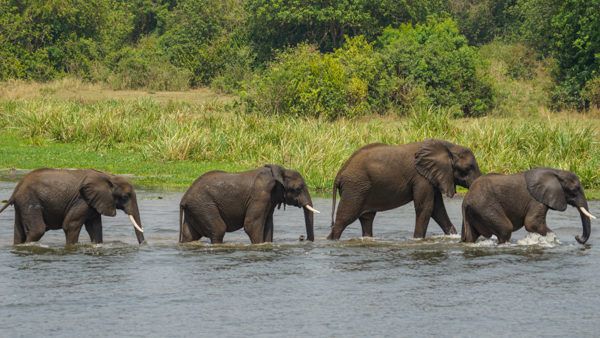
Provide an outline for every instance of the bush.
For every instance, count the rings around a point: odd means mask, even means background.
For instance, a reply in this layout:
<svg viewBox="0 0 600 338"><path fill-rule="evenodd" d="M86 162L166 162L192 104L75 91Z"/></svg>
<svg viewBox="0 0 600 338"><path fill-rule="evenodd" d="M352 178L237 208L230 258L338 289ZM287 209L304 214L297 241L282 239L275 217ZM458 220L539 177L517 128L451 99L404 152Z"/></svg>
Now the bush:
<svg viewBox="0 0 600 338"><path fill-rule="evenodd" d="M140 43L137 48L124 48L112 57L112 73L106 79L113 89L137 89L144 88L152 90L182 90L189 87L191 75L187 70L176 67L170 63L168 58L157 48L153 39L144 39Z"/></svg>
<svg viewBox="0 0 600 338"><path fill-rule="evenodd" d="M427 23L414 26L409 24L402 24L399 29L387 28L378 41L388 72L393 76L405 78L418 84L423 85L429 98L434 105L445 107L455 107L457 115L476 116L485 114L492 107L492 90L488 79L478 69L483 63L475 48L468 46L466 38L460 34L455 22L450 19L429 19Z"/></svg>
<svg viewBox="0 0 600 338"><path fill-rule="evenodd" d="M582 95L583 98L586 102L586 107L591 107L600 108L600 76L594 78L586 83L583 90Z"/></svg>
<svg viewBox="0 0 600 338"><path fill-rule="evenodd" d="M268 114L288 114L299 116L323 117L333 119L343 116L354 116L362 114L368 111L368 103L366 99L366 82L359 78L351 78L340 61L331 54L322 54L313 46L302 44L280 54L268 67L262 74L257 75L246 86L243 96L250 110L254 110Z"/></svg>

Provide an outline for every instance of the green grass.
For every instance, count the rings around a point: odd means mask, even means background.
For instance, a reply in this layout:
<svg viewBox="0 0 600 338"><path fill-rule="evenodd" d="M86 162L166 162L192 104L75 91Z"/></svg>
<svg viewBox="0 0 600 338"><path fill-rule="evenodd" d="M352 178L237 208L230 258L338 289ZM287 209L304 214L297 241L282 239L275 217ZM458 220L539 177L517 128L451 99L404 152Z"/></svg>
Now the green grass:
<svg viewBox="0 0 600 338"><path fill-rule="evenodd" d="M353 151L366 144L376 142L399 144L431 138L440 138L469 147L474 151L483 172L513 173L538 166L548 166L571 170L578 174L589 195L598 198L600 186L600 150L598 134L600 119L578 114L557 115L552 117L452 119L447 111L433 109L416 112L405 118L374 116L370 118L334 121L241 113L236 105L219 103L193 104L181 102L159 103L149 99L120 101L102 100L90 103L52 98L31 98L24 100L0 100L0 168L31 169L41 167L89 167L120 174L132 174L136 183L147 186L186 187L203 172L214 169L234 171L252 168L268 163L278 163L301 172L312 188L329 191L336 172Z"/></svg>

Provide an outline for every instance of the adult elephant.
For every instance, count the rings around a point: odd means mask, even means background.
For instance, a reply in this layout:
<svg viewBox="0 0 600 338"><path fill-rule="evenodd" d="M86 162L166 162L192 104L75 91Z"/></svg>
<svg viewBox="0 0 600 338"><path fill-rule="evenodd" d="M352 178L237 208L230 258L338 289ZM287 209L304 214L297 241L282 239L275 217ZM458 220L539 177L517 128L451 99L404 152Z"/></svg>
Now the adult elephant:
<svg viewBox="0 0 600 338"><path fill-rule="evenodd" d="M432 216L446 234L456 234L456 230L446 212L442 197L442 192L449 197L455 195L455 184L468 188L475 179L480 176L480 171L473 153L467 148L445 141L432 139L424 141L402 145L370 144L358 150L349 158L336 175L333 188L332 227L328 239L338 240L344 229L358 218L361 224L363 236L373 236L372 227L376 212L392 209L414 201L416 220L414 234L415 239L425 237L429 221ZM340 201L335 219L336 189L340 194Z"/></svg>
<svg viewBox="0 0 600 338"><path fill-rule="evenodd" d="M489 237L496 235L499 243L504 243L510 240L512 233L524 226L527 231L537 233L544 236L551 231L546 224L546 216L548 209L563 211L567 209L567 204L574 206L579 210L583 228L583 235L575 239L583 245L590 237L590 218L595 218L588 210L588 206L584 191L576 174L568 171L549 168L537 168L527 171L511 175L488 174L477 179L464 199L462 206L463 222L461 239L465 242L475 242L479 236Z"/></svg>
<svg viewBox="0 0 600 338"><path fill-rule="evenodd" d="M67 244L74 244L78 242L79 234L84 223L92 243L103 243L101 215L110 216L115 216L117 208L123 210L129 217L134 227L138 242L142 243L144 239L135 191L133 187L125 178L93 170L80 170L48 169L44 168L32 171L21 179L7 203L0 211L1 212L10 205L15 206L14 244L18 244L38 241L48 230L64 229Z"/></svg>
<svg viewBox="0 0 600 338"><path fill-rule="evenodd" d="M310 194L302 176L296 171L284 168L280 166L270 164L257 169L239 173L229 173L221 171L213 171L205 173L196 180L183 196L180 205L180 236L178 240L182 243L198 240L202 237L209 237L212 243L222 243L225 233L235 231L243 227L253 244L273 241L273 217L274 209L282 204L304 208L304 214L307 237L310 241L314 241L313 222L313 212L319 212L313 208Z"/></svg>

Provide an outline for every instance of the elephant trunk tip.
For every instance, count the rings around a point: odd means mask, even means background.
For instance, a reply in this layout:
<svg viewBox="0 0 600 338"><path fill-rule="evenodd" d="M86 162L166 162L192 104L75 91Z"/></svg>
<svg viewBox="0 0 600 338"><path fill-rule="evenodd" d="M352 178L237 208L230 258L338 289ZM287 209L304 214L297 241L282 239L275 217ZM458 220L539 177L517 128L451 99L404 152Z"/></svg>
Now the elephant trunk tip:
<svg viewBox="0 0 600 338"><path fill-rule="evenodd" d="M580 244L582 244L582 245L586 243L589 238L590 237L585 237L581 238L580 236L575 236L576 241Z"/></svg>

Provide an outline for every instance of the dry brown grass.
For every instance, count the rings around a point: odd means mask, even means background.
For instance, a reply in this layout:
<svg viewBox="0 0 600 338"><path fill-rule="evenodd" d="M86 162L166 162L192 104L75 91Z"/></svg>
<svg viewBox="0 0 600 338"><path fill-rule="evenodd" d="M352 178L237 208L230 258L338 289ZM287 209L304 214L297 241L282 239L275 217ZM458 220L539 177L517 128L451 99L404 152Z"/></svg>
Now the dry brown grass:
<svg viewBox="0 0 600 338"><path fill-rule="evenodd" d="M11 80L4 82L0 82L0 99L9 100L24 100L38 98L49 98L87 103L110 100L128 100L151 99L160 103L164 103L172 101L177 102L185 102L193 104L203 104L208 102L223 103L231 102L235 97L218 93L206 88L201 88L184 91L168 91L120 90L114 90L105 85L98 83L90 83L74 78L64 78L56 81L44 83L32 82L20 80Z"/></svg>

